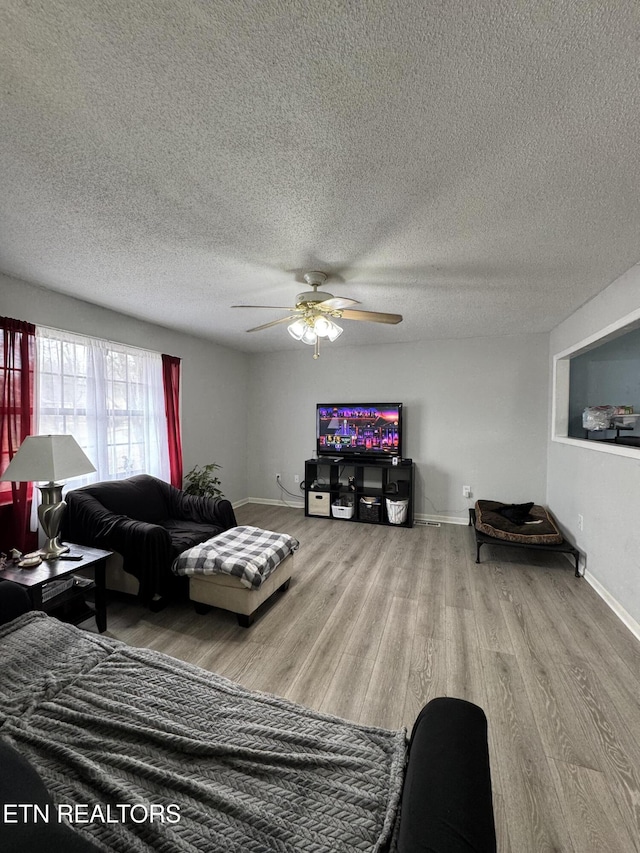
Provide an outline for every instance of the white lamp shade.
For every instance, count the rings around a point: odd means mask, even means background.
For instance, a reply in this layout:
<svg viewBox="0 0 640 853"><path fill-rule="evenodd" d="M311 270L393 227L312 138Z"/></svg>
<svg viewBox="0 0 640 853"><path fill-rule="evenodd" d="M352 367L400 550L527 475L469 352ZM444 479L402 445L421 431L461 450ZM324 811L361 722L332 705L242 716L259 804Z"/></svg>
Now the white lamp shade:
<svg viewBox="0 0 640 853"><path fill-rule="evenodd" d="M323 316L320 316L315 319L314 323L313 328L316 334L321 337L325 337L328 336L332 324L330 320L329 320Z"/></svg>
<svg viewBox="0 0 640 853"><path fill-rule="evenodd" d="M315 345L317 338L316 334L311 326L307 326L301 338L302 342L309 345Z"/></svg>
<svg viewBox="0 0 640 853"><path fill-rule="evenodd" d="M290 324L287 328L290 335L297 340L301 340L302 336L307 328L307 326L303 319L297 319L294 323Z"/></svg>
<svg viewBox="0 0 640 853"><path fill-rule="evenodd" d="M331 322L329 330L327 334L328 339L332 342L336 340L342 333L343 329L335 323Z"/></svg>
<svg viewBox="0 0 640 853"><path fill-rule="evenodd" d="M43 481L52 482L63 479L68 479L83 474L95 471L96 469L72 435L43 435L39 436L27 436L0 478L1 481L23 482L34 482Z"/></svg>

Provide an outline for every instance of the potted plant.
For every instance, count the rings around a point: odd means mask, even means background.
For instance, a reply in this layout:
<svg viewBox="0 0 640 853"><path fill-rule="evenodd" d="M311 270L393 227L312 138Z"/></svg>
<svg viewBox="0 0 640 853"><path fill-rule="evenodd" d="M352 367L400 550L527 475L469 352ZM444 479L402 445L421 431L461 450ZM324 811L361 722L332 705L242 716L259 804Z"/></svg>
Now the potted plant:
<svg viewBox="0 0 640 853"><path fill-rule="evenodd" d="M222 497L224 493L217 487L222 483L214 473L216 469L223 467L215 463L211 463L202 467L196 466L184 476L184 490L188 495L201 496L213 498Z"/></svg>

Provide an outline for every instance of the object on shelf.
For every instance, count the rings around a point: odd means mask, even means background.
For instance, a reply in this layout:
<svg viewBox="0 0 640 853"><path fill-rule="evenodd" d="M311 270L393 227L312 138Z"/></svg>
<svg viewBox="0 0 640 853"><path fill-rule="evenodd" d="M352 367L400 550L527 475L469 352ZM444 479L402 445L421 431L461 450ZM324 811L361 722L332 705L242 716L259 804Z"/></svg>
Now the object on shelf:
<svg viewBox="0 0 640 853"><path fill-rule="evenodd" d="M59 595L74 586L74 579L70 577L52 581L42 586L42 602L44 603Z"/></svg>
<svg viewBox="0 0 640 853"><path fill-rule="evenodd" d="M348 504L345 502L338 501L332 504L332 515L336 518L344 518L349 519L353 517L354 512L354 508L353 504Z"/></svg>
<svg viewBox="0 0 640 853"><path fill-rule="evenodd" d="M327 492L309 492L307 496L307 511L309 515L330 516L330 494Z"/></svg>
<svg viewBox="0 0 640 853"><path fill-rule="evenodd" d="M409 502L408 499L394 500L387 498L386 501L386 508L388 519L391 524L402 524L406 522Z"/></svg>
<svg viewBox="0 0 640 853"><path fill-rule="evenodd" d="M611 423L611 428L616 429L620 428L633 429L636 425L637 419L640 418L640 414L626 414L624 415L613 415Z"/></svg>
<svg viewBox="0 0 640 853"><path fill-rule="evenodd" d="M590 431L596 431L608 429L612 417L614 413L614 406L595 406L593 407L587 407L583 410L582 419L582 424L584 429Z"/></svg>
<svg viewBox="0 0 640 853"><path fill-rule="evenodd" d="M364 496L360 498L359 505L359 518L365 521L380 522L380 511L381 507L379 497L374 497Z"/></svg>
<svg viewBox="0 0 640 853"><path fill-rule="evenodd" d="M19 568L34 568L42 562L42 557L38 554L29 554L23 556L18 562L17 564Z"/></svg>

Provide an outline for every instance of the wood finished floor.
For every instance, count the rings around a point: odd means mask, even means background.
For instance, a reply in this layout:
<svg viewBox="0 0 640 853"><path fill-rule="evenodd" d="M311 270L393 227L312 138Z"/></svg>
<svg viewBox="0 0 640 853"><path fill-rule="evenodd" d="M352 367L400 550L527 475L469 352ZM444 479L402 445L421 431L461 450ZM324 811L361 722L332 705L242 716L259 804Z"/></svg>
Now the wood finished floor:
<svg viewBox="0 0 640 853"><path fill-rule="evenodd" d="M218 609L199 617L186 603L153 614L132 603L114 599L109 606L109 634L133 645L150 647L224 675L248 687L277 694L317 709L369 725L410 728L422 705L440 694L465 698L483 706L489 721L490 752L498 840L500 853L639 853L640 845L640 644L585 581L574 578L572 565L559 555L483 546L481 564L477 566L471 528L448 525L407 530L304 517L300 510L248 504L237 511L238 522L292 533L302 542L289 592L277 596L250 629L241 629L232 615Z"/></svg>

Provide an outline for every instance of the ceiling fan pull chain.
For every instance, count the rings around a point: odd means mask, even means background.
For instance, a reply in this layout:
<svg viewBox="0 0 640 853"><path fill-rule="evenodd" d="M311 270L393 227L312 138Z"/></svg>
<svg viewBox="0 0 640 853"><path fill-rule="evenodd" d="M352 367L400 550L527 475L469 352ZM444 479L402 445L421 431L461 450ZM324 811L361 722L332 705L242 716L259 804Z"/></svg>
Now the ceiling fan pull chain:
<svg viewBox="0 0 640 853"><path fill-rule="evenodd" d="M320 354L319 353L319 340L320 340L319 336L316 336L316 338L314 346L314 353L313 357L314 359L318 359Z"/></svg>

